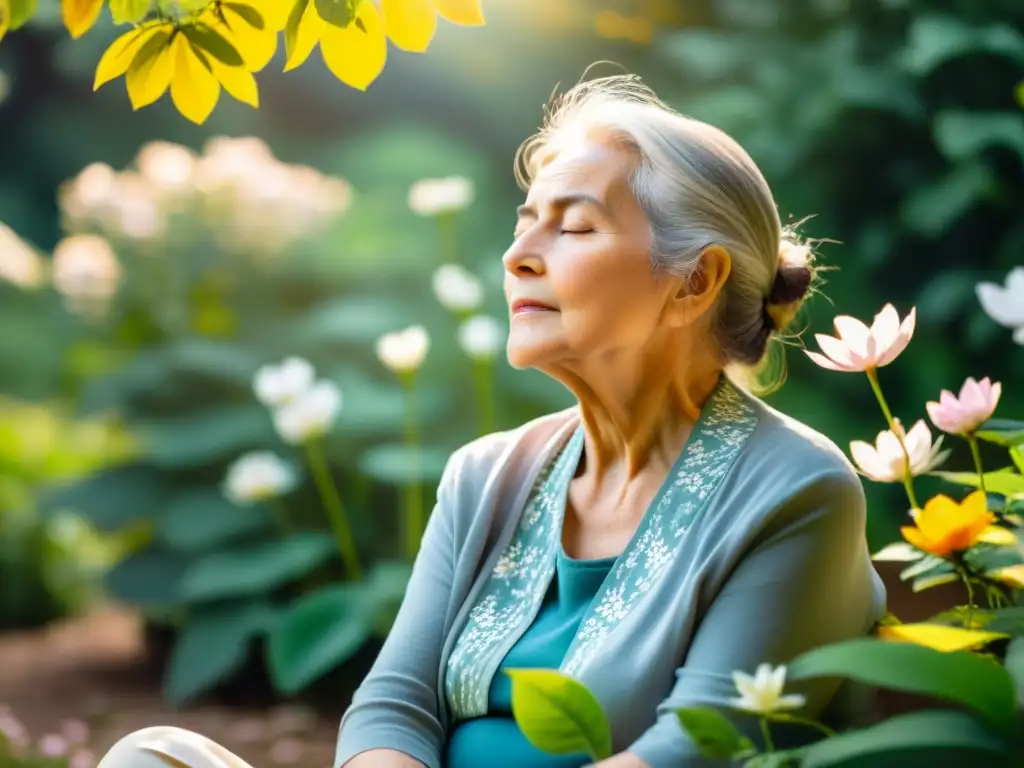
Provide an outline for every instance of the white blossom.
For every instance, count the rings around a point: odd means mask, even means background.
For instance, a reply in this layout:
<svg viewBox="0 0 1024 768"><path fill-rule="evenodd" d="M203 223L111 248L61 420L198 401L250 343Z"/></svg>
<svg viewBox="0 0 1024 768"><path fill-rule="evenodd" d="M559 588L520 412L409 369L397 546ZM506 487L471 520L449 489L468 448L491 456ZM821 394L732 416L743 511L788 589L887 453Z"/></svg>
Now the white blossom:
<svg viewBox="0 0 1024 768"><path fill-rule="evenodd" d="M265 451L255 451L244 455L235 461L228 470L223 487L225 495L233 502L242 506L269 499L279 497L294 489L299 481L293 467L273 452Z"/></svg>
<svg viewBox="0 0 1024 768"><path fill-rule="evenodd" d="M273 415L276 430L283 440L291 444L300 444L325 434L333 424L342 407L343 401L341 390L330 380L319 380L309 389L278 409Z"/></svg>
<svg viewBox="0 0 1024 768"><path fill-rule="evenodd" d="M1024 345L1024 266L1017 266L1007 274L1003 285L990 282L979 283L976 287L976 294L986 314L997 323L1014 330L1013 337L1016 343Z"/></svg>
<svg viewBox="0 0 1024 768"><path fill-rule="evenodd" d="M414 183L409 190L408 203L411 210L421 216L429 217L458 212L468 207L473 202L474 188L470 179L460 176L450 176L445 178L425 179Z"/></svg>
<svg viewBox="0 0 1024 768"><path fill-rule="evenodd" d="M8 226L0 223L0 281L5 281L23 288L29 288L39 286L45 279L45 273L43 261L33 248L23 240Z"/></svg>
<svg viewBox="0 0 1024 768"><path fill-rule="evenodd" d="M258 370L253 381L253 389L258 400L269 407L281 407L295 400L307 392L313 387L315 379L315 370L311 363L301 357L291 356L276 365L265 365Z"/></svg>
<svg viewBox="0 0 1024 768"><path fill-rule="evenodd" d="M463 351L471 358L481 360L493 359L504 342L503 328L497 319L488 315L476 315L461 323L458 332L458 342Z"/></svg>
<svg viewBox="0 0 1024 768"><path fill-rule="evenodd" d="M385 334L378 339L376 346L376 353L381 362L388 368L397 373L402 373L414 371L419 368L426 356L429 349L429 337L425 328L421 325L413 325L403 330Z"/></svg>
<svg viewBox="0 0 1024 768"><path fill-rule="evenodd" d="M465 268L457 264L445 264L436 269L432 278L432 287L439 302L451 312L468 312L477 309L483 301L483 287L479 279Z"/></svg>
<svg viewBox="0 0 1024 768"><path fill-rule="evenodd" d="M79 234L66 237L57 244L52 257L52 272L54 286L60 293L73 302L96 302L103 303L114 295L122 278L123 270L109 242L103 237L93 234Z"/></svg>
<svg viewBox="0 0 1024 768"><path fill-rule="evenodd" d="M729 700L730 705L738 709L758 715L766 715L783 710L800 709L805 703L805 698L797 694L783 695L787 667L783 665L773 668L770 664L764 663L758 666L754 676L738 671L732 673L733 680L740 697Z"/></svg>

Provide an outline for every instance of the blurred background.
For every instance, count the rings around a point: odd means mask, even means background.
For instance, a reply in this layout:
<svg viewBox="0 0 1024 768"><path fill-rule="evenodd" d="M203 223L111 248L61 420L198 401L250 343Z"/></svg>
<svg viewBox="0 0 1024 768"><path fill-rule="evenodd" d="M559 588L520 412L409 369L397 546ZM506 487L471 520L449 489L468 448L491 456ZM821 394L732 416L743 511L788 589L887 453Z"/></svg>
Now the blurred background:
<svg viewBox="0 0 1024 768"><path fill-rule="evenodd" d="M887 302L919 312L911 349L880 376L895 414L908 424L925 417L924 403L972 376L1004 381L1001 416L1024 412L1024 350L980 309L974 287L1024 263L1024 114L1014 92L1024 76L1024 5L1008 0L484 0L488 26L474 30L442 23L426 56L390 49L386 70L365 94L344 86L314 59L284 75L278 59L259 75L262 103L258 111L225 98L202 128L187 122L164 100L133 114L120 81L92 93L95 62L119 32L107 20L76 42L60 27L57 2L41 1L38 17L0 46L0 728L82 768L118 736L143 725L177 722L219 739L254 763L321 767L330 763L338 717L372 657L404 587L416 517L426 511L450 450L477 436L571 404L568 394L536 373L511 371L503 359L502 256L522 197L511 176L514 149L539 125L545 101L603 59L641 76L678 110L726 129L750 151L772 185L785 221L812 217L803 227L832 271L805 319L808 332L827 332L837 312L869 320ZM823 372L791 348L788 382L768 401L846 446L853 439L871 440L885 425L863 376ZM283 429L253 386L259 369L295 357L307 362L332 394L292 420L301 438ZM900 486L869 486L869 537L875 549L891 540L906 511ZM296 363L264 372L265 399L310 371ZM364 579L336 552L341 530L351 531ZM958 446L947 466L968 469L971 456ZM413 325L423 330L379 341Z"/></svg>

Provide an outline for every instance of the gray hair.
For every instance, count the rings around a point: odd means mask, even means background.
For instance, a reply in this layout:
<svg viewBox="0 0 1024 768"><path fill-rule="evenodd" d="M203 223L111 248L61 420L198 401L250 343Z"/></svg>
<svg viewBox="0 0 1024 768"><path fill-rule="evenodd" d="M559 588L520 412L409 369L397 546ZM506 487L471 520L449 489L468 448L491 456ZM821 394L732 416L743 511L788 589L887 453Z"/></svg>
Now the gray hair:
<svg viewBox="0 0 1024 768"><path fill-rule="evenodd" d="M812 282L811 249L797 241L794 233L782 227L776 205L766 180L747 152L722 130L672 110L635 76L613 76L581 83L551 102L540 130L521 145L516 157L516 177L525 191L540 168L555 155L563 141L581 139L596 129L638 156L638 165L629 185L651 228L651 269L689 279L699 270L703 253L713 244L725 248L731 259L731 270L714 317L713 332L724 364L757 365L765 356L770 336L790 323Z"/></svg>

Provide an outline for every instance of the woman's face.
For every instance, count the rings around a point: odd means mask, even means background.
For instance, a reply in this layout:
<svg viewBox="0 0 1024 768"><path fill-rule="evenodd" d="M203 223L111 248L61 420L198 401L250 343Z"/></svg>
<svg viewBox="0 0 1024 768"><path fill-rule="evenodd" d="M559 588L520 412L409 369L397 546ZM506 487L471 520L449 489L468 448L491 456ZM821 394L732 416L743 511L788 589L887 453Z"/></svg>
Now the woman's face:
<svg viewBox="0 0 1024 768"><path fill-rule="evenodd" d="M567 365L604 357L614 360L618 351L637 353L649 345L660 325L666 305L679 286L678 279L656 278L650 269L650 227L628 185L636 160L627 150L596 141L568 146L539 171L519 212L514 241L504 256L506 298L510 308L510 330L507 348L509 363L516 368L537 368L550 374Z"/></svg>

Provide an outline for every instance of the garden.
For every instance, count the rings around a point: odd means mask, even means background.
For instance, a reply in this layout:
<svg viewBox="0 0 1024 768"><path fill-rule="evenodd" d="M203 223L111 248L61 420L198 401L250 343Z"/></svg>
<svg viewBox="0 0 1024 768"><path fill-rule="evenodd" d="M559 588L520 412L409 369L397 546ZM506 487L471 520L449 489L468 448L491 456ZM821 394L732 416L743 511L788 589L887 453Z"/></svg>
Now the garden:
<svg viewBox="0 0 1024 768"><path fill-rule="evenodd" d="M868 499L868 542L889 593L889 612L871 638L815 649L785 666L735 670L736 698L730 711L682 707L675 716L710 760L749 766L1017 765L1024 757L1024 136L1024 10L1017 3L920 0L566 0L557 4L535 0L0 0L0 766L90 768L121 735L150 724L178 724L213 737L255 765L330 765L340 716L393 622L449 455L470 440L572 404L570 394L537 372L512 370L503 357L507 322L501 262L522 197L511 172L516 145L536 128L553 88L573 85L593 62L639 74L678 110L726 129L750 151L774 189L784 221L801 222L827 272L794 337L785 341L786 382L766 400L832 438L859 469ZM580 683L551 669L513 674L513 707L521 730L549 753L611 756L610 728L599 703ZM800 682L824 677L854 680L867 690L863 722L842 731L801 714ZM776 728L801 727L821 738L799 749L775 748Z"/></svg>

